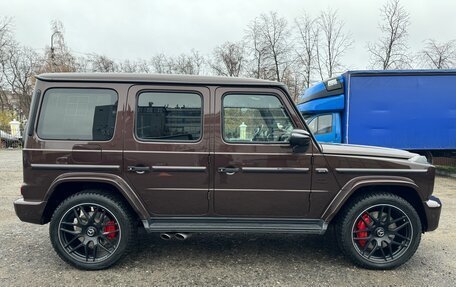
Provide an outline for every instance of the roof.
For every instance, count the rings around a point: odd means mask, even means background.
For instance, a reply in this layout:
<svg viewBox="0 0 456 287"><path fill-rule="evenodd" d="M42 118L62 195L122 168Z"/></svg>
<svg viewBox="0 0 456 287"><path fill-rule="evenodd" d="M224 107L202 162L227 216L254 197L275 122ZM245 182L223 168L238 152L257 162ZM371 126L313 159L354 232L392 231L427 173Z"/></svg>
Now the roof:
<svg viewBox="0 0 456 287"><path fill-rule="evenodd" d="M413 75L424 75L429 74L427 75L440 74L448 74L455 75L456 73L456 69L412 69L410 70L356 70L348 71L345 73L352 75L357 75L361 76L366 75L398 75L402 76Z"/></svg>
<svg viewBox="0 0 456 287"><path fill-rule="evenodd" d="M284 84L279 82L264 80L249 78L228 77L214 76L183 75L163 74L146 74L124 73L45 73L37 76L38 80L47 81L80 82L117 82L140 83L161 83L184 84L196 84L219 85L245 85L262 86L266 85L271 86L284 86Z"/></svg>

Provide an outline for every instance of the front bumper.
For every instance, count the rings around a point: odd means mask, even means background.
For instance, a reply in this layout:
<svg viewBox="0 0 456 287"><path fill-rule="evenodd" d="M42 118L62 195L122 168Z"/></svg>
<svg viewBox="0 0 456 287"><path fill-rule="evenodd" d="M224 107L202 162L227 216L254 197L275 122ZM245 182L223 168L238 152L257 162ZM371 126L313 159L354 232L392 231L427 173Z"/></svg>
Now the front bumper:
<svg viewBox="0 0 456 287"><path fill-rule="evenodd" d="M440 199L434 196L432 196L425 202L424 207L424 209L426 214L427 222L427 227L425 231L432 231L436 229L437 229L439 222L442 206Z"/></svg>
<svg viewBox="0 0 456 287"><path fill-rule="evenodd" d="M26 201L21 197L14 202L14 206L16 214L21 221L38 224L42 224L42 216L47 202L39 201Z"/></svg>

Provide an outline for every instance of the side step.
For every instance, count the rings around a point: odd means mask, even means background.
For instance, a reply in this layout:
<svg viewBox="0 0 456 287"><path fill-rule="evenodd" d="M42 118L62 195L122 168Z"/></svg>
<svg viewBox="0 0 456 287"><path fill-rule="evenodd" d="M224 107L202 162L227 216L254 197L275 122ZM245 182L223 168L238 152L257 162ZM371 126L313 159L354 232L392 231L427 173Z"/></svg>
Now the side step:
<svg viewBox="0 0 456 287"><path fill-rule="evenodd" d="M241 232L272 233L289 233L312 234L324 234L327 228L327 223L320 219L290 219L252 218L239 218L217 217L155 217L148 220L143 220L144 227L149 232L234 232L232 233Z"/></svg>

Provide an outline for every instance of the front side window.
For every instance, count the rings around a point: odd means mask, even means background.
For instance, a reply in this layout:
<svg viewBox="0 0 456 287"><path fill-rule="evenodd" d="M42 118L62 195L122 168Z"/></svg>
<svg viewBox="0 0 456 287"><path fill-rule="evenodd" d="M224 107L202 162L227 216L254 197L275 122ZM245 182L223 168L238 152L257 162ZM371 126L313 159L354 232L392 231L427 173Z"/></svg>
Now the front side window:
<svg viewBox="0 0 456 287"><path fill-rule="evenodd" d="M287 142L290 134L294 127L283 105L277 97L272 95L254 95L230 94L223 97L223 136L226 142Z"/></svg>
<svg viewBox="0 0 456 287"><path fill-rule="evenodd" d="M136 134L139 139L143 140L160 141L197 141L201 138L202 122L202 100L200 95L194 93L176 92L144 92L138 95L136 118Z"/></svg>
<svg viewBox="0 0 456 287"><path fill-rule="evenodd" d="M310 129L315 135L331 133L332 131L332 126L333 116L330 114L326 114L324 115L318 116L312 119L308 123L308 125Z"/></svg>
<svg viewBox="0 0 456 287"><path fill-rule="evenodd" d="M115 91L107 89L80 89L58 88L52 88L45 92L43 99L37 127L37 133L40 138L50 140L76 140L99 141L105 141L109 140L113 137L117 110L117 101L118 97Z"/></svg>

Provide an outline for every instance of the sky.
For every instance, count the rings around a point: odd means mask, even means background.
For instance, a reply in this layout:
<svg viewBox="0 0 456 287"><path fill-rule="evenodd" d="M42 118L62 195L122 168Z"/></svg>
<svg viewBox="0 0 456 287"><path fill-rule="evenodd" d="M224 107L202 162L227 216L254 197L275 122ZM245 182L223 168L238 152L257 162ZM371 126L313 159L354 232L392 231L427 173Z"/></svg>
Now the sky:
<svg viewBox="0 0 456 287"><path fill-rule="evenodd" d="M367 42L375 41L380 35L378 28L380 19L379 10L386 0L276 0L272 1L268 0L173 0L165 1L153 0L149 1L131 0L124 1L116 0L44 0L38 1L14 0L0 0L0 16L12 17L15 37L18 42L39 51L50 45L50 24L52 20L60 20L65 28L65 39L67 44L74 53L81 56L90 53L102 54L117 60L148 59L159 52L172 56L188 52L193 48L205 55L210 54L214 47L228 41L237 41L242 39L247 25L260 14L275 11L287 20L289 24L293 24L295 18L305 13L316 17L320 11L331 8L337 10L341 19L345 22L346 31L351 34L354 44L342 60L348 69L363 69L368 68ZM401 0L402 5L410 12L409 46L415 51L422 49L424 40L431 38L441 41L456 39L456 0Z"/></svg>

